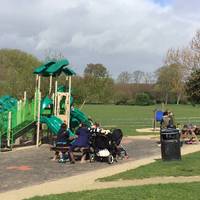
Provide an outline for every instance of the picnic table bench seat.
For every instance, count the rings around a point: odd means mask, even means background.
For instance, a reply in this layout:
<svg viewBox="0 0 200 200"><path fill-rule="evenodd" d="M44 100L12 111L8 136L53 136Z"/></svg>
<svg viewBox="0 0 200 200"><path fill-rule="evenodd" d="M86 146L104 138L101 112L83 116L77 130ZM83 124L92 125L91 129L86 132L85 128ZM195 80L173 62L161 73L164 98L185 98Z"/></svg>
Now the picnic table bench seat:
<svg viewBox="0 0 200 200"><path fill-rule="evenodd" d="M57 146L51 146L50 149L52 151L56 151L63 152L64 153L69 151L69 146L61 146L55 147ZM74 152L80 152L84 153L88 152L90 148L88 147L76 147L74 150Z"/></svg>

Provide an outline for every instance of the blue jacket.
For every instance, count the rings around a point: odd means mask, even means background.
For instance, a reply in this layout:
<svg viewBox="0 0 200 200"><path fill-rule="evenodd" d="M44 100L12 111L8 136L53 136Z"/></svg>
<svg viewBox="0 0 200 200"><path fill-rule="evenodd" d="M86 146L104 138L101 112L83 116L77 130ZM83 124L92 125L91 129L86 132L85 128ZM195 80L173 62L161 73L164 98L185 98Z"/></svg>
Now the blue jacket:
<svg viewBox="0 0 200 200"><path fill-rule="evenodd" d="M73 143L74 146L85 147L89 146L90 133L89 131L86 127L82 127L77 130L76 135L78 136Z"/></svg>

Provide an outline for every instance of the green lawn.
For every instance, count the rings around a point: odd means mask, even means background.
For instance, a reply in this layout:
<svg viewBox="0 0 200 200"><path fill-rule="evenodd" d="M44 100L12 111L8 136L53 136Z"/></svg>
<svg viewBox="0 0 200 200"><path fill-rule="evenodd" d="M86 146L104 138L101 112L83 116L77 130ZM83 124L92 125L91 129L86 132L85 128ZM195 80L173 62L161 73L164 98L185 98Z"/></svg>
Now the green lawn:
<svg viewBox="0 0 200 200"><path fill-rule="evenodd" d="M112 189L108 189L88 191L73 193L68 193L57 195L52 195L40 197L35 197L28 200L170 200L168 199L177 200L199 200L200 198L200 183L184 183L182 184L164 184L154 185L140 186L120 188Z"/></svg>
<svg viewBox="0 0 200 200"><path fill-rule="evenodd" d="M117 127L122 129L125 135L139 135L142 133L137 133L136 130L138 128L147 128L152 127L153 121L153 110L157 108L161 108L161 105L145 106L127 106L105 105L85 105L82 110L84 112L89 116L90 116L96 121L100 122L101 125L105 127L112 128ZM175 116L176 122L182 124L189 123L200 124L200 107L198 106L194 107L190 105L170 105L165 107L165 109L169 109L173 112Z"/></svg>
<svg viewBox="0 0 200 200"><path fill-rule="evenodd" d="M100 179L100 181L113 181L119 179L139 179L152 177L165 176L189 176L200 175L200 169L199 171L200 163L200 152L195 152L197 153L194 153L183 156L181 161L168 161L157 160L156 162L143 166L141 166L135 169L129 170L125 172L121 173L111 176Z"/></svg>

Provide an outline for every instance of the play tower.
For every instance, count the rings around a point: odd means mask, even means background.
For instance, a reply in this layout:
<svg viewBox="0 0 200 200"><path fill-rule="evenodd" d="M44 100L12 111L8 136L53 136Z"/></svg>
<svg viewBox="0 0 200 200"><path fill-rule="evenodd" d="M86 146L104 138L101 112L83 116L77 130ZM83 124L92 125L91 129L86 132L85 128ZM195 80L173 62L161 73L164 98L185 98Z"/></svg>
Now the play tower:
<svg viewBox="0 0 200 200"><path fill-rule="evenodd" d="M64 59L56 62L52 61L51 61L35 69L34 74L36 74L36 87L35 94L38 104L36 109L37 111L37 130L36 145L39 146L40 140L39 142L40 134L40 126L41 120L40 122L41 112L41 79L44 78L49 78L49 88L48 95L53 101L52 106L53 104L53 115L60 119L67 124L67 127L70 128L70 110L71 88L71 77L76 74L73 70L67 67L69 64L68 60ZM66 90L58 90L58 79L62 73L63 74L65 75L66 85ZM54 92L52 89L53 84L54 86Z"/></svg>

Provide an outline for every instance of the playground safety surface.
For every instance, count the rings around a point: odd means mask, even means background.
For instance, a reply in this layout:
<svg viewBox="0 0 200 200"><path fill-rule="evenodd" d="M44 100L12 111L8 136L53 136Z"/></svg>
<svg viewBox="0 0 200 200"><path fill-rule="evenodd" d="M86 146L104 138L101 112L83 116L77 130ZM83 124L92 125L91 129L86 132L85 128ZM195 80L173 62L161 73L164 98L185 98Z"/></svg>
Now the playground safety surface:
<svg viewBox="0 0 200 200"><path fill-rule="evenodd" d="M81 163L77 162L73 165L69 163L61 164L50 160L53 155L48 145L44 145L37 149L38 148L33 147L28 149L22 149L18 151L8 152L4 153L0 153L0 193L11 190L39 184L49 181L56 180L62 178L80 174L86 172L104 168L111 166L105 162L100 162L80 164ZM155 155L160 153L160 148L157 144L158 139L154 138L150 139L129 137L123 139L122 143L129 155L129 159L125 160L120 160L113 165L118 165L122 163L140 159Z"/></svg>

